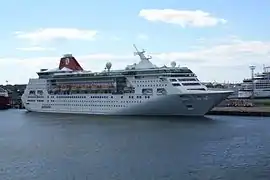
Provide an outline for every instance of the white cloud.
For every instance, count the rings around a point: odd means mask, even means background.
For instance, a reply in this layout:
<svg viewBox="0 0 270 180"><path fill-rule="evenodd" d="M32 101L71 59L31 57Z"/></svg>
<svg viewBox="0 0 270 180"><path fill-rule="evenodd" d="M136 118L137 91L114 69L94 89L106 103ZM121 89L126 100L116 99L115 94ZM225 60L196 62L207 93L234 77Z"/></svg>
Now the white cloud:
<svg viewBox="0 0 270 180"><path fill-rule="evenodd" d="M54 51L57 49L53 48L46 48L44 47L34 46L32 47L28 47L20 48L16 48L17 50L24 51Z"/></svg>
<svg viewBox="0 0 270 180"><path fill-rule="evenodd" d="M60 39L69 40L94 40L97 34L97 31L95 30L85 30L73 28L46 28L42 29L39 29L35 31L29 32L25 32L19 31L14 33L17 38L30 40L35 42L46 41L56 40Z"/></svg>
<svg viewBox="0 0 270 180"><path fill-rule="evenodd" d="M254 41L245 41L237 40L239 41L234 41L230 43L225 44L221 44L210 47L206 47L203 49L196 50L188 52L180 52L162 53L157 55L158 57L163 59L166 58L171 60L182 61L184 60L192 62L196 62L200 61L200 65L211 66L240 66L245 65L248 63L256 63L260 61L262 63L268 63L269 59L270 46L270 42Z"/></svg>
<svg viewBox="0 0 270 180"><path fill-rule="evenodd" d="M157 22L157 21L174 24L181 25L179 26L186 27L188 26L193 27L201 27L214 26L218 24L225 24L227 21L224 19L215 17L210 14L210 13L199 10L193 10L195 11L188 10L184 10L164 9L142 9L139 13L139 15L147 20Z"/></svg>
<svg viewBox="0 0 270 180"><path fill-rule="evenodd" d="M149 39L148 35L141 33L142 34L138 34L137 38L141 40L148 40Z"/></svg>
<svg viewBox="0 0 270 180"><path fill-rule="evenodd" d="M228 80L241 81L242 79L250 76L249 65L253 64L257 66L256 71L261 70L263 64L269 65L270 55L270 42L254 41L245 41L235 37L232 37L230 42L229 40L225 43L216 44L195 50L183 52L158 52L149 54L153 56L152 63L161 66L166 65L170 66L171 61L176 61L177 65L186 66L192 69L198 76L200 80L207 81L221 81ZM22 59L24 58L0 58L0 65L6 78L0 76L0 84L5 82L7 76L10 83L27 83L29 77L36 77L36 71L42 68L54 68L58 66L60 57L54 56L56 57L39 57ZM114 54L102 53L98 54L74 55L84 69L94 71L100 71L104 69L106 62L112 62L112 69L122 69L126 67L126 65L136 63L139 61L138 56L134 57L132 52L128 52L121 54Z"/></svg>

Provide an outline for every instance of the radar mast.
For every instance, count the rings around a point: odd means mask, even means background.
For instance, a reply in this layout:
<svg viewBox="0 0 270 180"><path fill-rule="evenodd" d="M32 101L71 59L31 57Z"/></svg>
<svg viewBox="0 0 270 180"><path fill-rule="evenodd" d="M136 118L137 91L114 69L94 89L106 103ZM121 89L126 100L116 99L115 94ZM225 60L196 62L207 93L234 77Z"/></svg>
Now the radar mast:
<svg viewBox="0 0 270 180"><path fill-rule="evenodd" d="M143 62L143 60L148 60L153 58L150 56L147 57L144 55L145 51L144 49L141 51L138 50L135 44L133 44L134 49L135 47L136 52L134 52L135 57L137 54Z"/></svg>

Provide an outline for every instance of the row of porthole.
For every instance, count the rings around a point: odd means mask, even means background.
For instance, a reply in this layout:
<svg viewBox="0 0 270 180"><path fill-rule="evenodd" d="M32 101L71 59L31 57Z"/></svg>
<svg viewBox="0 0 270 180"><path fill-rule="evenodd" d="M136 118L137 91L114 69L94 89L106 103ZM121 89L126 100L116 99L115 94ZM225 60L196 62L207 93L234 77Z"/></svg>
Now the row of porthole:
<svg viewBox="0 0 270 180"><path fill-rule="evenodd" d="M82 103L119 103L118 101L116 102L117 101L112 102L100 101L82 101ZM138 103L142 103L142 101L120 101L120 103ZM72 102L80 102L78 101L62 101L65 102L69 103ZM56 101L56 103L58 102L62 102L60 101ZM51 100L51 102L55 102L53 101Z"/></svg>
<svg viewBox="0 0 270 180"><path fill-rule="evenodd" d="M126 107L128 106L122 105L106 105L92 104L49 104L47 105L54 106L88 106L103 107Z"/></svg>
<svg viewBox="0 0 270 180"><path fill-rule="evenodd" d="M60 99L63 98L86 98L86 96L57 96L55 97ZM54 98L54 96L51 97ZM48 97L49 97L49 96L48 95Z"/></svg>
<svg viewBox="0 0 270 180"><path fill-rule="evenodd" d="M82 100L78 101L74 100L49 100L51 101L47 100L47 102L57 102L55 103L60 102L68 102L66 103L75 102L88 103L92 102L90 103L120 103L118 102L123 103L129 103L136 102L136 100L134 101L92 101ZM35 100L26 100L29 102L35 102ZM37 100L37 102L44 102L44 100ZM150 96L145 96L145 98L150 98ZM138 102L140 101L137 101L137 103Z"/></svg>
<svg viewBox="0 0 270 180"><path fill-rule="evenodd" d="M27 102L35 102L35 100L27 100Z"/></svg>
<svg viewBox="0 0 270 180"><path fill-rule="evenodd" d="M67 101L63 100L65 101L55 101L58 102L67 102L67 103L71 102L75 102L88 103L120 103L118 102L123 103L135 102L137 101Z"/></svg>
<svg viewBox="0 0 270 180"><path fill-rule="evenodd" d="M167 84L150 84L146 85L137 85L137 87L160 87L167 86Z"/></svg>
<svg viewBox="0 0 270 180"><path fill-rule="evenodd" d="M97 101L93 100L90 101L86 100L55 100L57 101L51 100L51 102L82 102L80 103L88 102L103 103L118 103L118 101L101 101L95 100Z"/></svg>
<svg viewBox="0 0 270 180"><path fill-rule="evenodd" d="M161 82L161 80L138 80L136 81L131 81L134 83L140 83L153 82Z"/></svg>
<svg viewBox="0 0 270 180"><path fill-rule="evenodd" d="M69 98L67 99L72 98L74 97L70 96L62 96L64 97L61 96L57 96L58 99L60 99L64 98L62 99L66 98L64 99ZM105 96L92 96L89 98L103 98L107 96ZM86 99L88 97L84 96L75 96L75 98L82 98ZM130 99L133 99L135 97L133 96L129 96ZM137 96L137 98L141 99L141 96ZM150 98L150 96L145 96L145 98ZM46 97L49 98L49 97L50 96ZM54 98L54 96L51 97ZM113 96L110 97L113 98ZM120 97L123 98L123 96ZM55 100L50 100L53 101ZM74 100L73 102L75 102Z"/></svg>
<svg viewBox="0 0 270 180"><path fill-rule="evenodd" d="M71 101L70 99L70 102L84 102L84 100L78 101L75 100ZM137 99L141 99L143 97L141 96L136 96ZM134 96L129 96L129 99L134 99ZM145 96L145 100L147 98L150 98L150 96ZM115 102L119 102L117 101L112 101ZM123 98L123 96L120 97ZM53 101L55 100L50 100ZM101 95L101 97L102 97L102 96ZM60 99L61 99L61 98L60 97ZM110 100L109 99L109 101L110 101Z"/></svg>
<svg viewBox="0 0 270 180"><path fill-rule="evenodd" d="M28 98L41 98L41 99L45 97L43 96L28 96Z"/></svg>

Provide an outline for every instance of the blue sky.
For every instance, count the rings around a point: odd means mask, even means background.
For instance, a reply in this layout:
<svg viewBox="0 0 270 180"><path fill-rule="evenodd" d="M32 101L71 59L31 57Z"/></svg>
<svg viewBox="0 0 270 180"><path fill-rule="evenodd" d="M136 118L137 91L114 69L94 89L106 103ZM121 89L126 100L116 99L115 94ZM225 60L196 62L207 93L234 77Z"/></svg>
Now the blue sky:
<svg viewBox="0 0 270 180"><path fill-rule="evenodd" d="M12 84L17 83L27 83L29 78L36 77L36 72L41 68L53 68L58 66L60 56L65 53L72 53L85 69L96 71L102 70L107 61L112 62L114 69L122 68L139 60L133 56L133 42L140 48L145 48L153 57L152 62L157 65L169 65L172 60L181 65L190 67L202 81L240 81L244 78L250 76L249 65L254 63L257 67L257 71L261 70L263 64L270 65L270 26L266 26L270 19L270 1L218 0L211 0L205 1L197 0L181 1L177 0L123 1L118 0L111 1L107 0L95 1L79 0L75 1L53 0L42 1L24 0L19 1L12 0L3 2L0 14L0 21L2 25L0 31L1 40L0 59L0 65L2 69L0 79L0 85L7 80Z"/></svg>

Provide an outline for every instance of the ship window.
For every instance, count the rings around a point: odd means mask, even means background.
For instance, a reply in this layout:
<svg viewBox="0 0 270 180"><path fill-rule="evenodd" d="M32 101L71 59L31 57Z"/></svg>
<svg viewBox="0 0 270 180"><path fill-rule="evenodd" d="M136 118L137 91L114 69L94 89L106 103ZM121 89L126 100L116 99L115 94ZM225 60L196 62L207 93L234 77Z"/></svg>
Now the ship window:
<svg viewBox="0 0 270 180"><path fill-rule="evenodd" d="M186 105L187 108L193 108L193 106L191 105Z"/></svg>
<svg viewBox="0 0 270 180"><path fill-rule="evenodd" d="M153 89L151 88L144 88L146 89L142 89L142 94L153 94Z"/></svg>
<svg viewBox="0 0 270 180"><path fill-rule="evenodd" d="M29 95L34 95L35 93L35 91L34 90L30 90L29 93Z"/></svg>
<svg viewBox="0 0 270 180"><path fill-rule="evenodd" d="M193 78L185 78L181 79L178 79L178 81L197 81L197 79Z"/></svg>
<svg viewBox="0 0 270 180"><path fill-rule="evenodd" d="M157 90L157 94L166 94L166 92L165 88L158 88Z"/></svg>
<svg viewBox="0 0 270 180"><path fill-rule="evenodd" d="M195 86L200 85L200 83L181 83L185 86Z"/></svg>
<svg viewBox="0 0 270 180"><path fill-rule="evenodd" d="M168 79L172 82L176 82L178 80L174 79Z"/></svg>
<svg viewBox="0 0 270 180"><path fill-rule="evenodd" d="M171 85L176 86L182 86L178 83L174 83Z"/></svg>
<svg viewBox="0 0 270 180"><path fill-rule="evenodd" d="M190 90L201 90L205 91L207 89L203 88L194 88L192 89L187 89Z"/></svg>

